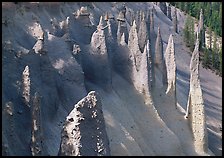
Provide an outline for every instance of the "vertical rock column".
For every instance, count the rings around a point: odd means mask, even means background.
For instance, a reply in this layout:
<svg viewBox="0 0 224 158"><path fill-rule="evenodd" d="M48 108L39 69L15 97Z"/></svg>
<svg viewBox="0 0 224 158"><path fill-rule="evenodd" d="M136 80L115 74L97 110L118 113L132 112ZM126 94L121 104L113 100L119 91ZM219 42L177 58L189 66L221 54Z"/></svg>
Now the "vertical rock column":
<svg viewBox="0 0 224 158"><path fill-rule="evenodd" d="M170 92L171 92L173 93L170 93L174 95L175 107L177 107L176 94L176 69L175 56L174 43L173 39L173 35L171 34L169 38L168 43L165 54L165 59L167 71L167 75L168 87L167 86L166 94Z"/></svg>
<svg viewBox="0 0 224 158"><path fill-rule="evenodd" d="M41 156L42 154L43 147L42 144L41 122L41 112L40 108L41 100L40 95L36 92L33 98L32 109L32 125L31 142L31 152L33 156Z"/></svg>
<svg viewBox="0 0 224 158"><path fill-rule="evenodd" d="M141 64L139 73L140 79L139 77L141 84L140 82L139 88L139 92L146 96L149 95L150 95L150 93L152 85L152 81L153 77L152 78L153 73L152 68L153 70L152 63L152 56L150 52L149 41L148 39L147 42L145 46L143 54L142 53Z"/></svg>
<svg viewBox="0 0 224 158"><path fill-rule="evenodd" d="M26 66L23 72L22 76L23 94L22 93L24 100L25 104L30 107L30 103L29 105L30 99L30 83L29 70L29 66Z"/></svg>
<svg viewBox="0 0 224 158"><path fill-rule="evenodd" d="M187 107L187 112L185 116L189 121L190 126L192 130L194 141L195 148L197 152L201 153L208 152L208 143L207 130L205 116L204 102L203 99L202 92L200 84L199 75L199 40L197 37L195 48L193 52L190 64L190 89Z"/></svg>
<svg viewBox="0 0 224 158"><path fill-rule="evenodd" d="M136 85L139 79L138 80L137 72L139 71L141 62L141 54L142 54L140 50L138 42L138 38L136 22L134 20L133 25L133 27L132 25L129 33L128 46L128 47L130 51L131 54L130 59L131 63L132 61L132 73L131 78L134 85Z"/></svg>
<svg viewBox="0 0 224 158"><path fill-rule="evenodd" d="M103 115L102 106L100 98L95 91L91 91L88 95L78 102L74 107L74 108L67 117L62 130L61 137L61 141L59 153L60 156L106 156L110 155L109 142L105 128L105 123Z"/></svg>
<svg viewBox="0 0 224 158"><path fill-rule="evenodd" d="M90 57L89 57L91 61L86 61L85 65L90 63L88 62L92 62L92 68L88 67L85 69L84 70L86 75L90 78L95 82L101 85L106 88L109 88L111 85L112 80L111 77L111 70L109 62L108 51L107 51L105 35L104 30L105 28L103 22L102 16L101 16L99 24L97 27L97 29L93 34L91 40L91 46L92 50L90 53Z"/></svg>

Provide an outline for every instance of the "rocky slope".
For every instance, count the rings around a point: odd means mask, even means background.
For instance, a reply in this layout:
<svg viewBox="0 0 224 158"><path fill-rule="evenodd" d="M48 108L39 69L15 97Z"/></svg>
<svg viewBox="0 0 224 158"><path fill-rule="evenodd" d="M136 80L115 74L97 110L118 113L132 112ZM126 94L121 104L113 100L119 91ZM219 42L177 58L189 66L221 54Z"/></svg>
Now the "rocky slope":
<svg viewBox="0 0 224 158"><path fill-rule="evenodd" d="M3 81L2 110L3 118L2 122L3 130L2 155L9 155L154 155L206 155L221 154L221 137L217 126L221 121L221 113L211 108L221 108L221 88L217 87L208 93L207 85L211 84L216 86L221 84L221 79L200 67L197 77L201 78L201 86L204 102L201 110L207 111L207 129L203 119L203 126L195 130L208 132L208 145L201 148L197 148L202 142L201 137L189 125L190 119L185 119L187 101L189 88L192 83L189 75L190 57L184 45L181 35L184 24L185 15L174 8L166 8L166 3L134 3L130 2L125 4L114 2L105 2L45 3L12 3L2 3L2 25L3 29L2 42ZM97 146L98 131L88 124L100 127L102 134L101 146L106 145L102 148ZM98 111L99 121L105 122L100 125L91 117L94 110ZM170 14L178 16L174 27ZM98 98L92 91L96 91L100 97L102 104L93 98ZM198 113L190 110L192 116ZM201 136L207 138L206 132ZM197 123L200 118L195 116ZM194 96L191 87L190 94ZM194 107L194 102L188 105ZM86 142L91 142L90 148ZM193 135L197 141L193 142ZM206 80L207 75L212 77ZM93 105L94 109L88 109ZM77 112L83 116L77 116ZM83 145L77 147L77 143ZM217 141L212 141L213 137ZM81 117L86 120L80 120Z"/></svg>

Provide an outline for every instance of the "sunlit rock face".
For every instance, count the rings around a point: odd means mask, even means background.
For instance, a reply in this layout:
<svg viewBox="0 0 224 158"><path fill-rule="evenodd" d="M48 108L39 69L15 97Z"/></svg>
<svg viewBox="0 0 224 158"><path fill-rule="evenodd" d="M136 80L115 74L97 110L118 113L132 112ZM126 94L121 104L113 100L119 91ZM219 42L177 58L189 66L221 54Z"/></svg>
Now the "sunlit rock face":
<svg viewBox="0 0 224 158"><path fill-rule="evenodd" d="M73 110L69 114L66 118L62 131L61 136L61 141L59 153L60 156L106 156L110 155L109 142L107 136L103 114L101 100L99 96L95 91L90 91L87 96L82 99L75 105Z"/></svg>

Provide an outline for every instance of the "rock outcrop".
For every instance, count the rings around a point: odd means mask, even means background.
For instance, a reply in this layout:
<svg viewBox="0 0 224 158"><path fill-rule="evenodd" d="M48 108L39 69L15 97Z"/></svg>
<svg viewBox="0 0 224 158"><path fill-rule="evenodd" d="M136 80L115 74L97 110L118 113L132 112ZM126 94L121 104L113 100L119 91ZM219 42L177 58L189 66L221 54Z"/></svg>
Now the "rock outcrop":
<svg viewBox="0 0 224 158"><path fill-rule="evenodd" d="M30 76L29 67L30 66L26 66L23 72L22 77L22 85L23 91L22 96L24 99L25 104L30 107L30 79L29 74Z"/></svg>
<svg viewBox="0 0 224 158"><path fill-rule="evenodd" d="M143 52L148 39L148 34L146 22L144 16L144 11L143 14L143 19L141 20L138 32L138 35L139 45L141 52Z"/></svg>
<svg viewBox="0 0 224 158"><path fill-rule="evenodd" d="M168 3L167 8L167 16L171 21L172 19L171 12L171 8L170 3Z"/></svg>
<svg viewBox="0 0 224 158"><path fill-rule="evenodd" d="M178 33L178 29L177 20L177 12L175 7L174 11L173 20L172 19L173 23L174 32Z"/></svg>
<svg viewBox="0 0 224 158"><path fill-rule="evenodd" d="M86 66L84 66L84 70L85 76L86 77L92 81L101 85L106 88L107 87L108 89L111 85L111 70L109 62L107 46L106 47L106 42L104 30L105 27L104 26L102 23L102 16L101 16L99 24L97 28L98 28L93 34L91 40L91 44L90 42L91 49L90 56L89 56L84 63ZM88 64L92 64L91 68L87 66Z"/></svg>
<svg viewBox="0 0 224 158"><path fill-rule="evenodd" d="M75 105L73 110L69 114L66 118L61 134L61 141L59 153L60 156L106 156L110 155L109 143L105 127L105 123L103 115L102 106L101 101L99 95L95 91L91 91L88 95L81 100Z"/></svg>
<svg viewBox="0 0 224 158"><path fill-rule="evenodd" d="M194 51L193 52L191 59L190 66L190 88L187 106L187 111L185 116L189 121L190 126L192 130L192 134L193 134L195 148L198 153L207 153L208 151L208 141L207 132L205 112L204 102L203 99L202 92L200 84L199 75L199 39L197 38Z"/></svg>
<svg viewBox="0 0 224 158"><path fill-rule="evenodd" d="M33 98L32 107L32 124L31 141L31 150L32 156L41 156L42 154L43 147L42 140L41 120L41 100L40 95L36 92Z"/></svg>
<svg viewBox="0 0 224 158"><path fill-rule="evenodd" d="M138 42L139 41L138 38L137 29L136 22L134 21L129 33L128 46L129 49L132 55L131 58L132 58L131 61L133 61L133 70L134 68L133 72L138 71L139 71L139 69L141 61L141 53ZM138 76L134 76L132 77L136 77Z"/></svg>
<svg viewBox="0 0 224 158"><path fill-rule="evenodd" d="M137 90L145 96L150 95L150 93L152 85L153 80L152 82L153 77L152 76L154 75L152 61L152 56L150 52L149 41L148 39L144 49L144 52L142 53L141 62L140 70L138 74L140 82L140 84L136 86L138 86Z"/></svg>
<svg viewBox="0 0 224 158"><path fill-rule="evenodd" d="M166 92L166 94L170 92L171 92L172 95L173 93L175 104L175 108L177 104L176 93L176 70L175 53L174 46L173 35L171 34L169 38L168 43L165 54L165 59L167 71L167 78L168 86Z"/></svg>
<svg viewBox="0 0 224 158"><path fill-rule="evenodd" d="M47 50L46 47L48 46L46 46L48 35L47 37L47 32L43 30L42 31L41 36L40 36L35 44L32 49L36 54L40 54L41 55L46 54Z"/></svg>
<svg viewBox="0 0 224 158"><path fill-rule="evenodd" d="M117 35L117 43L120 43L122 33L121 30L121 22L119 20L118 22Z"/></svg>

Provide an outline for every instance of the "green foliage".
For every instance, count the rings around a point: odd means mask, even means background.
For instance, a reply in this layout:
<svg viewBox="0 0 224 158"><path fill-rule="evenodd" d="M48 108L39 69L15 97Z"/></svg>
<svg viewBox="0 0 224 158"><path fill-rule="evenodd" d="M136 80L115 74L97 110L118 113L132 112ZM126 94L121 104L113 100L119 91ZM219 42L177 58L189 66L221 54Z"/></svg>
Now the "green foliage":
<svg viewBox="0 0 224 158"><path fill-rule="evenodd" d="M178 8L192 16L198 19L199 19L200 8L201 9L203 9L204 20L204 24L208 27L211 27L212 29L217 35L222 36L222 2L172 2L171 4L176 6Z"/></svg>
<svg viewBox="0 0 224 158"><path fill-rule="evenodd" d="M222 3L220 2L172 2L172 5L174 5L178 8L187 13L187 16L183 32L184 34L184 40L186 44L186 46L190 48L191 52L192 52L195 46L195 40L196 36L194 33L194 20L191 16L195 17L199 19L201 7L203 11L204 23L205 26L208 26L209 30L208 33L210 37L209 37L211 40L212 36L212 32L213 30L215 34L214 41L213 49L209 46L209 48L205 48L205 29L202 30L199 34L199 43L200 59L202 59L202 65L205 67L213 70L220 75L222 75L222 50L218 50L217 45L217 35L221 36L222 32ZM209 45L212 45L212 44L209 43Z"/></svg>
<svg viewBox="0 0 224 158"><path fill-rule="evenodd" d="M194 22L193 18L192 18L189 16L188 15L185 23L184 32L184 40L186 43L187 47L190 47L190 50L193 51L195 43L194 27Z"/></svg>

